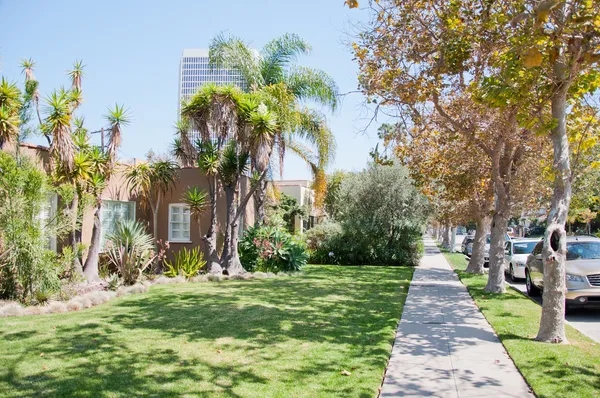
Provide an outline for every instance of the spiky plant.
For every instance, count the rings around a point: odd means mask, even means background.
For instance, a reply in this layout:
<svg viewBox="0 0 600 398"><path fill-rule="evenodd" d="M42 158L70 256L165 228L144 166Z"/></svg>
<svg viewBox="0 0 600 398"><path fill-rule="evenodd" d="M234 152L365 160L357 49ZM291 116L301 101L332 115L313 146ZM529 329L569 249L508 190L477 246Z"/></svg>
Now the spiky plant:
<svg viewBox="0 0 600 398"><path fill-rule="evenodd" d="M209 209L210 204L209 195L207 191L198 187L192 187L187 190L184 194L182 199L184 203L188 205L190 209L190 213L195 219L198 227L199 235L202 236L201 225L201 218L204 213Z"/></svg>
<svg viewBox="0 0 600 398"><path fill-rule="evenodd" d="M52 158L51 167L55 167L54 161L58 161L61 167L67 174L71 172L73 168L74 150L74 145L70 130L71 129L72 111L70 104L68 92L62 90L55 91L46 99L47 107L47 116L45 120L44 127L49 134L53 137L50 152Z"/></svg>
<svg viewBox="0 0 600 398"><path fill-rule="evenodd" d="M110 124L110 137L108 147L109 168L112 169L116 163L118 153L122 140L122 127L128 125L130 122L130 117L129 112L123 105L115 104L114 108L109 108L108 112L105 116Z"/></svg>
<svg viewBox="0 0 600 398"><path fill-rule="evenodd" d="M197 152L192 143L189 135L191 128L189 120L185 118L182 118L177 121L174 127L176 131L176 137L172 145L172 152L175 157L180 160L184 167L193 166L197 159Z"/></svg>
<svg viewBox="0 0 600 398"><path fill-rule="evenodd" d="M67 72L67 73L71 80L72 86L72 90L76 90L80 92L82 88L81 86L84 73L83 71L85 66L82 60L76 60L73 65L73 69Z"/></svg>
<svg viewBox="0 0 600 398"><path fill-rule="evenodd" d="M30 59L22 59L21 65L22 69L22 73L24 73L26 81L36 80L34 74L33 68L35 67L35 63L32 58L28 58Z"/></svg>
<svg viewBox="0 0 600 398"><path fill-rule="evenodd" d="M17 114L11 109L6 106L2 105L0 108L0 149L2 149L5 142L9 142L17 139L19 135L19 126L20 120Z"/></svg>

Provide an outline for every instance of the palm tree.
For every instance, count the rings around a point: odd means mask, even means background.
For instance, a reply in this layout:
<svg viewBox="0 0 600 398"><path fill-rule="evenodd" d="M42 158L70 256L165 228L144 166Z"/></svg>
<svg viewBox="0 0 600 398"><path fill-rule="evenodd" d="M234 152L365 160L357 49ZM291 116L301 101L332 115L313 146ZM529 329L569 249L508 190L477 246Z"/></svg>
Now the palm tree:
<svg viewBox="0 0 600 398"><path fill-rule="evenodd" d="M71 90L76 91L81 91L82 87L81 88L82 78L84 74L83 70L85 66L82 60L76 60L73 65L73 69L71 71L67 71L68 76L71 78L72 85Z"/></svg>
<svg viewBox="0 0 600 398"><path fill-rule="evenodd" d="M157 248L158 227L158 210L162 199L173 187L178 178L177 171L177 166L174 162L166 160L161 160L148 163L142 163L128 166L125 172L128 186L141 200L142 206L151 208L153 215L153 232L155 243L155 248Z"/></svg>
<svg viewBox="0 0 600 398"><path fill-rule="evenodd" d="M19 126L20 124L19 111L22 104L21 99L21 93L15 83L9 83L3 76L0 82L0 149L2 149L5 142L13 141L17 139L19 134Z"/></svg>
<svg viewBox="0 0 600 398"><path fill-rule="evenodd" d="M40 110L40 95L38 89L39 84L34 75L34 71L35 63L30 57L29 59L23 59L21 63L22 71L25 75L25 85L30 87L31 93L31 101L35 104L38 120L40 125L42 125L42 120ZM45 135L49 145L51 144L50 136Z"/></svg>
<svg viewBox="0 0 600 398"><path fill-rule="evenodd" d="M94 177L90 183L91 192L95 198L94 219L90 246L83 270L84 275L88 281L94 281L99 279L98 268L98 264L101 240L100 241L101 233L102 193L104 188L109 182L112 174L117 166L117 161L118 151L122 141L122 127L128 125L130 121L128 112L123 105L116 104L113 108L109 108L105 117L110 124L109 130L110 136L106 154L102 153L98 148L94 148L90 153L90 160L97 166Z"/></svg>
<svg viewBox="0 0 600 398"><path fill-rule="evenodd" d="M271 41L256 55L247 44L238 38L221 35L214 38L210 46L210 56L211 64L239 70L245 80L249 91L263 90L271 95L271 108L278 113L279 130L276 134L270 152L278 151L281 173L283 169L283 160L288 143L297 138L304 140L315 147L319 160L310 164L315 181L317 200L324 195L324 170L331 160L335 150L335 141L333 135L326 125L324 116L316 110L299 106L299 101L311 101L334 111L337 105L338 89L332 78L323 71L310 68L292 65L299 55L308 54L311 49L310 45L295 34L286 34ZM264 198L266 194L266 184L261 184L257 196L259 223L264 217ZM289 149L295 153L299 145L292 145ZM257 169L261 174L265 170ZM304 154L298 153L302 159Z"/></svg>
<svg viewBox="0 0 600 398"><path fill-rule="evenodd" d="M57 162L62 169L68 174L72 171L74 155L74 145L70 130L72 118L72 109L70 105L69 93L63 90L55 91L46 99L48 116L43 124L44 132L52 136L52 143L50 148L51 162L51 169L55 168Z"/></svg>
<svg viewBox="0 0 600 398"><path fill-rule="evenodd" d="M189 121L186 119L182 118L175 123L176 137L172 145L172 152L175 157L180 160L184 167L189 167L194 165L197 160L197 152L192 143L189 134L191 127Z"/></svg>
<svg viewBox="0 0 600 398"><path fill-rule="evenodd" d="M203 214L209 207L209 202L208 193L204 190L197 187L188 188L183 197L183 202L189 206L190 211L191 215L195 218L198 228L199 236L202 236L201 222L201 218Z"/></svg>

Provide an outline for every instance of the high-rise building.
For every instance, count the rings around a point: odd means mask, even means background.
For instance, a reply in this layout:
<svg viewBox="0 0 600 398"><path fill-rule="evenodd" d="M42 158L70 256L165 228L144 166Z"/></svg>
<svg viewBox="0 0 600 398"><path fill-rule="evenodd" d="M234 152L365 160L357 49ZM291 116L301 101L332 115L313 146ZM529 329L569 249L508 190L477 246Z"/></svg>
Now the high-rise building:
<svg viewBox="0 0 600 398"><path fill-rule="evenodd" d="M219 85L234 85L244 89L245 85L244 80L239 72L235 70L222 68L211 68L209 64L209 54L207 49L184 49L180 63L179 84L179 111L181 106L182 101L187 100L195 93L200 86L207 83L211 83Z"/></svg>

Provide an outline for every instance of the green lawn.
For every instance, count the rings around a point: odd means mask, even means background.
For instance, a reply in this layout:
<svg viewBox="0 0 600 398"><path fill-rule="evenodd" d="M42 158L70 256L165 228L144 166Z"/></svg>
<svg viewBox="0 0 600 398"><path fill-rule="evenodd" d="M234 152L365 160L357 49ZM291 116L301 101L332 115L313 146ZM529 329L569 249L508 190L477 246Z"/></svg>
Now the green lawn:
<svg viewBox="0 0 600 398"><path fill-rule="evenodd" d="M376 395L387 362L413 270L405 267L357 267L309 266L303 276L244 281L153 286L148 293L122 297L103 305L76 313L0 319L0 396L205 396L264 397L317 396L372 397ZM350 376L340 375L342 369L351 372Z"/></svg>
<svg viewBox="0 0 600 398"><path fill-rule="evenodd" d="M483 291L488 276L478 276L461 272L466 268L467 262L462 254L444 254L470 292L479 307L502 341L511 357L538 397L571 397L575 398L592 397L600 397L600 345L591 340L571 327L567 325L567 335L570 345L560 345L537 342L533 340L537 333L541 312L540 306L513 289L508 289L505 295L490 294Z"/></svg>

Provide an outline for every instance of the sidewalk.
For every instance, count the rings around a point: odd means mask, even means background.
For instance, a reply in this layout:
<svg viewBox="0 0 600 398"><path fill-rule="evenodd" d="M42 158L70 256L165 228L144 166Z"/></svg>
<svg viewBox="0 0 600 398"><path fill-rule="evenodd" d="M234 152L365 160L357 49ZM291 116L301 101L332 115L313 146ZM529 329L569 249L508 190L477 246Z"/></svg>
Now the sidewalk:
<svg viewBox="0 0 600 398"><path fill-rule="evenodd" d="M464 286L458 279L432 239L425 238L425 255L414 274L404 308L380 397L534 397L491 327L478 309Z"/></svg>

